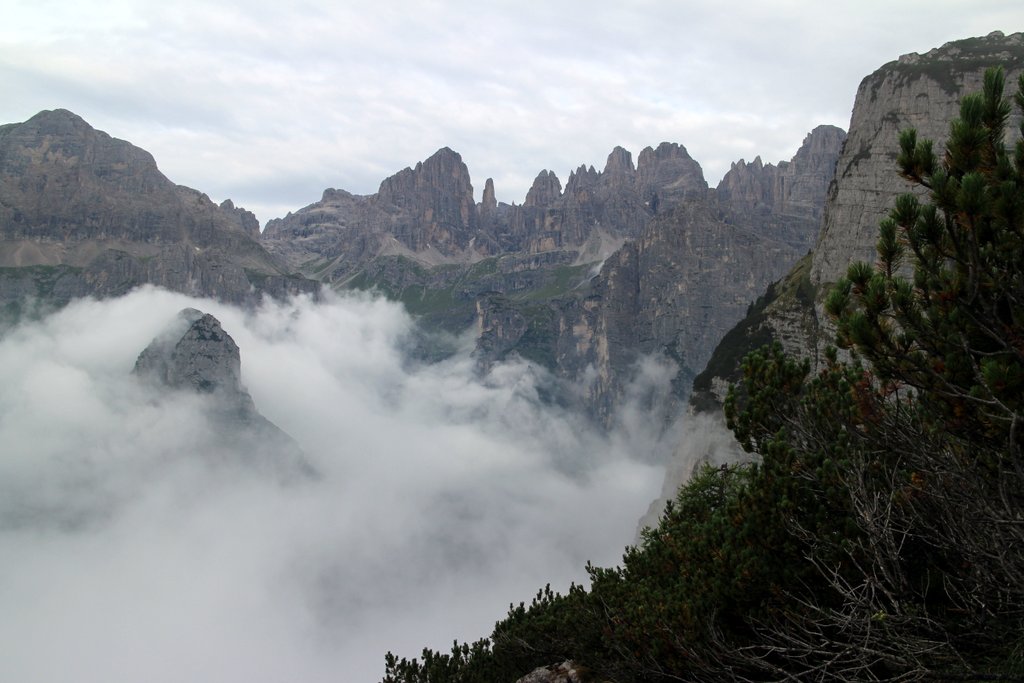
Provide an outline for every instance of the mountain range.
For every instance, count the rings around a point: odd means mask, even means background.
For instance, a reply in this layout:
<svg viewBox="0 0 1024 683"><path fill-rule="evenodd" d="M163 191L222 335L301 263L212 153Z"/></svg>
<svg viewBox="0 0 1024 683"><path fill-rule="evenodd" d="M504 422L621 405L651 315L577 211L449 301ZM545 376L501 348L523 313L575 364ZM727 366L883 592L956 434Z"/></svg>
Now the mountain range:
<svg viewBox="0 0 1024 683"><path fill-rule="evenodd" d="M539 172L522 205L498 203L491 178L476 203L469 171L458 153L447 148L383 180L376 194L363 196L328 187L317 201L268 223L261 232L254 216L228 200L219 205L197 190L176 185L161 174L151 154L95 129L71 111L44 111L23 123L0 126L0 301L8 321L84 296L110 297L145 283L237 303L329 288L373 289L401 302L430 329L475 332L476 356L481 368L514 354L539 363L567 382L584 386L570 400L608 427L645 358L661 359L675 376L665 418L675 415L698 375L693 403L696 408L716 406L744 351L772 337L793 351L817 353L828 334L819 309L823 290L852 260L872 257L875 227L895 192L890 159L898 130L910 125L940 142L962 91L978 85L983 67L997 60L1013 75L1020 69L1021 36L994 34L899 58L864 79L858 91L849 134L829 125L811 130L793 159L775 164L739 159L713 189L683 145L665 142L641 150L635 165L630 152L616 146L601 170L581 165L563 182L549 169ZM445 348L423 348L428 357L446 354Z"/></svg>
<svg viewBox="0 0 1024 683"><path fill-rule="evenodd" d="M254 216L228 200L218 206L200 191L176 185L161 174L151 154L93 128L72 111L44 111L23 123L0 126L0 300L8 322L86 296L111 297L145 283L235 303L255 303L260 297L317 292L321 287L374 289L403 302L429 328L454 332L475 328L477 357L482 369L514 353L537 362L570 383L588 382L579 407L609 426L642 357L655 354L680 367L668 411L673 413L720 337L770 281L780 276L813 242L844 132L827 125L810 132L794 159L777 164L738 160L715 189L707 185L700 167L681 144L665 143L642 150L635 165L629 152L617 146L601 171L581 165L563 184L552 171L540 171L522 205L496 203L493 180L486 180L481 201L476 203L469 172L458 153L447 148L383 180L376 194L363 197L329 187L318 201L260 228ZM447 351L431 347L423 351L434 357Z"/></svg>
<svg viewBox="0 0 1024 683"><path fill-rule="evenodd" d="M877 227L898 194L911 188L895 173L898 131L913 126L940 149L964 93L979 89L985 68L1002 64L1011 83L1024 73L1024 34L996 33L901 57L864 78L857 91L848 134L830 125L811 130L791 161L738 160L714 188L683 145L665 142L646 148L636 157L616 146L601 170L581 165L563 182L549 170L539 172L522 205L497 203L493 180L486 180L478 203L468 169L457 152L447 148L383 180L376 194L362 196L329 187L318 200L260 228L254 216L228 200L218 205L199 191L176 185L162 174L151 154L94 128L66 110L44 111L24 122L0 126L0 298L4 325L40 315L80 297L116 297L144 283L251 307L263 298L337 290L372 290L402 303L428 330L461 333L471 329L479 371L514 355L536 362L573 389L550 398L582 410L600 425L615 427L627 396L669 421L686 409L708 424L720 420L722 400L746 353L772 341L818 365L834 334L823 304L830 287L854 260L874 261ZM290 438L261 416L240 382L240 350L215 318L188 309L140 355L135 372L175 391L213 392L224 397L221 421L292 451L285 462L263 463L273 474L300 480L316 476ZM699 461L715 458L710 449L679 453L664 486L669 499ZM451 353L443 334L417 340L424 359ZM654 363L658 377L674 377L668 397L641 381ZM665 501L652 505L654 519Z"/></svg>

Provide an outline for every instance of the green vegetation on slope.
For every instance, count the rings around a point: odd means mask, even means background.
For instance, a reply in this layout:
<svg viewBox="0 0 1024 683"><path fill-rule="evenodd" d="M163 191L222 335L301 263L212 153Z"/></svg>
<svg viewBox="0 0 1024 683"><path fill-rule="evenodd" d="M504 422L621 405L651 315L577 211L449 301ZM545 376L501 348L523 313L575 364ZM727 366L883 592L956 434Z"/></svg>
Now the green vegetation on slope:
<svg viewBox="0 0 1024 683"><path fill-rule="evenodd" d="M585 280L592 265L571 265L555 259L553 263L519 267L502 263L502 257L487 258L470 265L444 265L428 267L402 256L388 256L377 259L347 283L346 288L378 292L391 300L399 302L428 329L456 334L466 329L476 318L477 302L481 300L500 301L502 306L514 308L525 321L526 331L510 351L550 369L554 366L555 332L551 302L563 297L572 296Z"/></svg>
<svg viewBox="0 0 1024 683"><path fill-rule="evenodd" d="M1002 96L1002 71L987 73L984 94L965 97L942 162L912 131L901 136L900 173L930 191L930 203L903 195L880 228L878 268L856 263L827 300L838 327L837 343L851 351L852 361L842 363L833 349L817 374L773 345L748 355L725 408L729 424L743 447L759 456L758 462L699 471L617 569L590 568L591 587L574 586L564 595L542 590L530 605L513 606L489 638L442 653L425 650L419 660L386 656L385 683L513 681L538 666L574 659L596 680L632 681L811 680L1024 680L1024 277L1024 140L1009 153L1000 142L1010 108ZM900 276L904 261L914 269L912 281ZM1015 101L1024 111L1024 76Z"/></svg>
<svg viewBox="0 0 1024 683"><path fill-rule="evenodd" d="M71 297L68 293L61 291L61 279L66 278L74 280L81 276L82 268L63 265L37 265L24 267L0 267L0 292L9 292L14 295L5 297L7 301L0 309L0 330L12 326L21 320L38 318L44 314L67 304Z"/></svg>

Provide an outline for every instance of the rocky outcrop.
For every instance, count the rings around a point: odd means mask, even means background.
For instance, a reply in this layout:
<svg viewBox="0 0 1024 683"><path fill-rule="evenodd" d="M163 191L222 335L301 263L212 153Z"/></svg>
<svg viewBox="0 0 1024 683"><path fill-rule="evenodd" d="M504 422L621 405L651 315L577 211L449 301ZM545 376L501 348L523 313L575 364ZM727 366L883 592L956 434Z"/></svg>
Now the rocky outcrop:
<svg viewBox="0 0 1024 683"><path fill-rule="evenodd" d="M255 414L255 405L241 382L240 350L232 337L223 330L219 321L213 316L191 308L181 310L174 322L139 355L133 370L134 374L174 389L185 389L201 393L218 393L230 408L244 417Z"/></svg>
<svg viewBox="0 0 1024 683"><path fill-rule="evenodd" d="M911 190L911 185L897 175L895 163L900 130L916 127L919 137L933 139L936 151L942 150L951 123L959 114L959 102L966 93L979 91L985 69L1001 64L1007 71L1007 84L1014 84L1024 69L1024 32L1006 36L996 31L988 36L952 42L923 54L907 54L881 67L862 81L855 100L849 134L838 162L835 178L829 188L820 234L812 252L796 263L784 277L773 283L715 348L705 369L695 378L690 398L691 424L699 425L696 436L685 437L667 472L662 494L641 521L641 526L652 526L666 503L700 463L722 461L721 439L704 445L702 435L714 433L726 434L721 408L730 384L741 380L740 363L747 353L775 341L791 356L810 358L813 366L820 363L826 346L834 343L834 328L823 312L822 302L831 284L843 276L853 261L875 262L878 222L887 215L898 195ZM764 201L763 185L753 181L758 170L734 168L729 191ZM1008 129L1017 131L1019 120L1013 120Z"/></svg>
<svg viewBox="0 0 1024 683"><path fill-rule="evenodd" d="M527 208L546 207L556 202L561 197L562 191L561 184L556 174L547 170L542 170L535 179L531 187L527 193L523 206Z"/></svg>
<svg viewBox="0 0 1024 683"><path fill-rule="evenodd" d="M239 347L214 316L189 307L181 311L171 323L139 354L132 373L160 390L184 391L205 396L210 401L207 415L212 427L211 452L230 456L268 470L284 478L308 477L314 474L294 440L260 414L241 380L241 363Z"/></svg>
<svg viewBox="0 0 1024 683"><path fill-rule="evenodd" d="M770 202L753 207L709 192L697 165L680 145L664 144L640 153L643 161L635 170L625 149L614 151L602 173L587 167L574 172L560 195L558 179L547 170L537 177L528 206L496 208L535 221L534 239L551 237L552 248L486 258L470 265L429 267L408 254L390 254L372 259L350 283L361 288L375 288L402 302L424 321L457 333L475 323L477 359L483 369L513 354L535 361L571 383L583 386L583 408L601 422L612 425L627 390L634 389L640 361L646 354L663 358L665 373L676 373L671 389L675 398L666 404L653 394L639 397L672 413L723 333L740 318L767 284L781 275L812 245L827 183L820 176L834 166L842 141L842 131L824 126L809 135L794 160L777 165L788 170L787 197L818 198L815 202ZM580 218L583 206L613 221L616 207L632 207L647 217L643 229L633 240L618 237L629 223L594 229L579 250L559 248L560 228ZM670 200L640 206L638 187L655 188ZM542 196L563 209L540 206ZM780 204L790 207L787 215L773 213Z"/></svg>
<svg viewBox="0 0 1024 683"><path fill-rule="evenodd" d="M510 219L510 230L517 249L534 252L555 249L579 249L596 235L603 233L615 238L637 238L657 213L667 211L685 200L705 198L708 188L699 165L688 154L682 145L663 142L656 150L648 147L641 152L639 165L634 168L631 153L618 146L609 154L603 171L598 172L592 167L580 167L570 174L563 193L558 196L548 193L546 202L533 201L517 210L513 208Z"/></svg>
<svg viewBox="0 0 1024 683"><path fill-rule="evenodd" d="M697 162L690 157L684 146L673 143L663 142L655 149L647 147L641 151L638 157L635 185L640 198L653 214L686 200L704 198L708 189L702 170Z"/></svg>
<svg viewBox="0 0 1024 683"><path fill-rule="evenodd" d="M211 296L238 303L256 300L260 292L315 291L316 283L293 277L258 243L253 215L227 202L219 207L200 192L172 184L158 169L150 153L96 130L70 111L44 111L23 123L0 126L0 302L14 305L26 296L61 303L82 296L114 296L146 282L194 295Z"/></svg>
<svg viewBox="0 0 1024 683"><path fill-rule="evenodd" d="M690 202L658 217L638 240L630 242L608 259L590 286L592 304L568 307L558 328L569 337L560 343L559 367L565 375L580 377L589 366L596 370L590 399L600 419L610 421L640 357L652 354L673 360L677 367L673 395L685 398L694 376L702 369L720 339L743 315L766 283L778 278L799 255L799 249L787 243L773 240L753 230L720 220L706 202ZM673 402L666 406L667 416L676 414Z"/></svg>
<svg viewBox="0 0 1024 683"><path fill-rule="evenodd" d="M237 223L242 230L251 237L258 240L260 235L260 228L259 221L253 213L240 207L236 207L230 199L226 199L220 204L220 208Z"/></svg>
<svg viewBox="0 0 1024 683"><path fill-rule="evenodd" d="M909 183L897 176L895 162L900 130L912 127L917 129L919 137L934 140L937 151L942 149L952 120L959 116L959 101L964 94L980 90L985 69L1000 64L1006 69L1008 87L1014 88L1019 75L1024 69L1024 32L1006 36L996 31L987 37L955 41L923 54L909 54L885 65L862 81L858 89L852 114L849 136L838 165L835 185L831 191L820 236L814 250L811 278L816 285L835 282L844 275L849 264L856 260L874 262L878 222L886 216L896 196L909 190ZM1008 130L1017 131L1016 122L1012 120Z"/></svg>
<svg viewBox="0 0 1024 683"><path fill-rule="evenodd" d="M485 185L482 196L482 201L478 208L478 212L482 221L491 224L495 219L497 214L498 206L493 179L489 178L485 181Z"/></svg>
<svg viewBox="0 0 1024 683"><path fill-rule="evenodd" d="M809 133L793 159L775 164L764 164L759 156L749 164L742 160L734 163L716 188L715 194L721 206L746 224L760 229L777 239L793 240L805 239L808 233L816 235L819 230L824 206L823 198L835 174L838 154L847 135L843 130L833 126L819 126Z"/></svg>
<svg viewBox="0 0 1024 683"><path fill-rule="evenodd" d="M809 357L816 365L826 345L834 341L832 326L823 313L821 302L831 283L843 276L852 261L874 262L879 220L888 214L896 196L912 188L896 174L895 160L900 130L914 126L921 137L931 138L940 150L952 121L959 115L959 100L969 92L979 90L986 67L1002 64L1008 71L1008 83L1015 82L1024 65L1024 33L1005 36L996 32L986 37L953 42L927 53L905 55L867 76L860 84L853 109L850 130L828 192L821 230L812 252L795 264L787 275L770 285L739 323L727 332L712 354L705 369L695 379L690 399L691 421L702 425L702 433L727 433L721 419L721 406L729 386L740 379L740 364L745 354L770 342L779 342L789 355ZM683 443L666 475L663 493L641 524L655 524L658 511L687 478L696 464L721 460L720 450L700 445L700 436L691 443ZM749 202L776 201L756 160L752 166L735 165L719 190Z"/></svg>
<svg viewBox="0 0 1024 683"><path fill-rule="evenodd" d="M530 673L516 681L516 683L582 683L591 678L590 671L571 661L567 661L562 663L545 667L539 667Z"/></svg>
<svg viewBox="0 0 1024 683"><path fill-rule="evenodd" d="M433 248L448 255L459 253L467 249L476 235L476 209L468 169L458 154L448 148L443 148L413 169L407 168L382 182L376 197L376 208L389 215L388 233L415 253Z"/></svg>

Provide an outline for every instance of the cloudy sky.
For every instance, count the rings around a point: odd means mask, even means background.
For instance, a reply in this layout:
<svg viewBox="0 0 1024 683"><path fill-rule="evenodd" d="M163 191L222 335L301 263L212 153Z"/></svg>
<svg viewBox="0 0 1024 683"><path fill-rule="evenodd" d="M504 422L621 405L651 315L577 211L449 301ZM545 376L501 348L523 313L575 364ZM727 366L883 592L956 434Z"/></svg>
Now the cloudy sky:
<svg viewBox="0 0 1024 683"><path fill-rule="evenodd" d="M6 0L0 30L0 122L21 122L42 109L69 108L98 128L150 150L170 179L255 210L262 222L318 200L324 187L336 187L362 194L375 192L381 179L447 145L463 155L479 194L487 177L494 177L499 201L521 202L532 179L545 167L564 179L580 163L602 167L610 149L621 144L636 155L644 146L670 141L684 144L714 184L737 158L790 159L806 133L822 122L847 127L855 90L862 77L903 53L927 50L957 38L1024 29L1024 10L1017 0L902 0L727 2L716 0L407 1L363 2L295 1Z"/></svg>

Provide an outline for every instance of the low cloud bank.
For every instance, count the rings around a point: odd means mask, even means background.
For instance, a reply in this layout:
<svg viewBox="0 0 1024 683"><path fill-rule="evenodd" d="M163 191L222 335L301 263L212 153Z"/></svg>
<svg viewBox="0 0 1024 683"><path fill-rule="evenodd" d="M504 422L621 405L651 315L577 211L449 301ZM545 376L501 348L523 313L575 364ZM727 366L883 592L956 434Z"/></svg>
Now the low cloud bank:
<svg viewBox="0 0 1024 683"><path fill-rule="evenodd" d="M385 650L415 656L423 646L447 649L452 640L485 636L510 603L528 599L547 582L560 589L585 578L584 563L615 564L662 480L656 425L645 427L638 412L622 432L603 436L572 415L541 402L539 392L550 377L524 362L506 362L479 379L467 353L433 365L412 361L413 323L400 307L378 299L350 296L315 305L303 298L250 311L146 288L114 301L79 301L56 314L8 332L0 345L0 679L16 681L379 681ZM129 374L138 353L186 305L214 314L241 347L243 380L261 412L299 442L318 478L282 482L229 451L230 439L211 438L208 397L154 392Z"/></svg>

